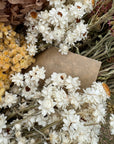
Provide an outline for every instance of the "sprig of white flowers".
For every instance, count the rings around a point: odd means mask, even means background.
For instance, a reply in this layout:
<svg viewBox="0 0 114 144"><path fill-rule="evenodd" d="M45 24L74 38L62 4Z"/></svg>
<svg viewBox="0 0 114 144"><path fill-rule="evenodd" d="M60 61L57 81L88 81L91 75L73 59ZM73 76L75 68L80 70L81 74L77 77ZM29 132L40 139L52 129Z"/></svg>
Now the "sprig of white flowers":
<svg viewBox="0 0 114 144"><path fill-rule="evenodd" d="M59 51L62 54L67 54L69 49L76 43L74 42L81 41L83 38L84 40L87 36L88 31L87 30L87 26L88 26L83 19L83 16L87 13L93 10L92 0L77 0L79 1L72 0L68 1L64 0L48 0L49 2L49 10L47 10L39 12L33 11L29 12L27 16L24 18L26 18L25 25L28 27L26 39L27 41L28 47L27 49L30 55L34 55L36 54L38 50L36 44L37 41L38 43L38 38L37 38L39 34L42 34L42 40L48 43L52 44L52 43L56 46L60 48Z"/></svg>
<svg viewBox="0 0 114 144"><path fill-rule="evenodd" d="M23 74L19 73L14 75L12 75L11 79L14 84L14 86L10 88L10 92L6 92L7 102L3 97L4 104L1 104L1 108L5 108L9 107L12 111L15 103L16 112L10 115L13 115L8 117L8 113L0 115L0 141L4 144L12 144L16 143L21 144L34 144L39 139L41 139L40 135L43 137L42 142L44 143L59 144L57 143L65 144L63 143L70 144L85 144L85 143L89 144L93 143L97 144L99 140L99 135L100 131L101 123L104 123L105 119L104 118L106 114L106 101L109 97L106 92L101 82L94 82L91 87L86 89L82 92L78 92L81 83L78 77L74 77L68 76L64 73L53 73L50 78L46 79L44 84L41 88L40 81L45 79L45 71L44 67L41 68L38 66L32 68L32 70L27 73ZM113 135L113 115L110 119L111 121L110 126L112 130ZM37 137L33 137L33 134L37 134ZM6 118L6 114L7 116L7 121Z"/></svg>

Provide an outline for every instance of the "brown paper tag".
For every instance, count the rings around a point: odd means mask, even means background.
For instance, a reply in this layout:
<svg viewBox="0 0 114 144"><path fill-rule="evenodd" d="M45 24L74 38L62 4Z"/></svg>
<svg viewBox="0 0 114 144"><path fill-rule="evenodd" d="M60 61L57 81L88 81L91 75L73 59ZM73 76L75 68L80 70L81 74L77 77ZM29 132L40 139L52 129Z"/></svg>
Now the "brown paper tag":
<svg viewBox="0 0 114 144"><path fill-rule="evenodd" d="M59 53L57 48L52 47L43 52L39 55L36 57L36 61L34 65L31 66L39 65L40 67L44 66L46 70L46 78L50 77L50 76L53 72L62 73L66 73L67 75L71 75L73 77L79 77L79 78L81 82L81 88L86 88L90 86L95 80L96 82L97 77L101 64L102 63L96 60L92 59L70 52L69 51L68 55L61 55L61 53ZM30 67L29 70L31 69Z"/></svg>

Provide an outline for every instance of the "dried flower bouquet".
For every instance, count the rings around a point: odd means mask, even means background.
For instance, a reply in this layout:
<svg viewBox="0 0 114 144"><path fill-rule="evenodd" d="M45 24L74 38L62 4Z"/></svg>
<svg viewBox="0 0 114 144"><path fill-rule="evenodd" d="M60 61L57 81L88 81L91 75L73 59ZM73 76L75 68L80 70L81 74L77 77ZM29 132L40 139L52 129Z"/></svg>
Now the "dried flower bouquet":
<svg viewBox="0 0 114 144"><path fill-rule="evenodd" d="M45 77L45 71L44 67L40 68L37 66L32 68L32 70L27 73L23 74L19 73L11 76L11 79L14 84L9 92L5 92L5 95L0 106L4 110L4 114L1 114L0 117L1 121L0 122L1 142L13 144L14 143L22 143L24 144L29 143L33 143L33 144L41 142L47 144L45 143L58 144L58 143L65 144L71 143L73 144L80 143L85 144L98 143L99 139L98 135L100 134L101 123L105 123L106 107L106 100L110 98L110 94L106 84L99 82L98 83L94 82L92 86L86 89L79 93L80 85L80 81L78 77L74 77L68 76L64 73L53 73L50 78L46 79L43 86L40 88L40 83ZM111 118L111 129L113 135L113 118ZM9 112L5 111L9 107Z"/></svg>
<svg viewBox="0 0 114 144"><path fill-rule="evenodd" d="M113 66L114 58L114 0L67 0L13 0L0 0L0 26L0 144L96 144L100 143L105 144L111 143L111 136L108 137L108 141L101 141L100 132L102 129L102 125L106 124L107 113L110 109L109 126L111 135L114 135L114 109L113 104L111 106L110 98L113 103L114 82L114 64ZM63 55L67 55L69 50L76 53L98 60L102 61L102 66L97 80L102 82L95 82L88 88L84 89L80 89L81 83L79 77L73 77L64 73L57 73L53 72L50 77L46 79L45 76L46 71L44 67L36 66L26 73L23 73L22 70L27 68L35 61L35 57L39 52L44 50L50 45L59 47L59 51ZM21 30L16 27L7 24L17 25L23 22L25 26L22 25L23 29L26 28L26 33L21 33Z"/></svg>

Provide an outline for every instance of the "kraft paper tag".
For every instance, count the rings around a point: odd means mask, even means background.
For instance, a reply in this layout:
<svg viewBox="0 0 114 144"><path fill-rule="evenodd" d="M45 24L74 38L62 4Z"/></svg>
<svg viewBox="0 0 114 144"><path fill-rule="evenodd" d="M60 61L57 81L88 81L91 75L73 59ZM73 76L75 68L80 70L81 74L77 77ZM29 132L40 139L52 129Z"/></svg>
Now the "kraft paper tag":
<svg viewBox="0 0 114 144"><path fill-rule="evenodd" d="M102 63L96 60L92 59L70 52L69 51L68 55L61 55L61 53L59 53L57 48L53 47L51 47L40 54L36 57L36 61L34 65L31 66L34 66L39 65L40 67L44 66L46 70L46 78L50 77L50 76L53 72L62 73L66 73L67 75L71 75L73 77L79 77L79 78L81 82L81 88L86 88L90 86L94 81L96 81L101 64ZM31 69L30 67L29 70Z"/></svg>

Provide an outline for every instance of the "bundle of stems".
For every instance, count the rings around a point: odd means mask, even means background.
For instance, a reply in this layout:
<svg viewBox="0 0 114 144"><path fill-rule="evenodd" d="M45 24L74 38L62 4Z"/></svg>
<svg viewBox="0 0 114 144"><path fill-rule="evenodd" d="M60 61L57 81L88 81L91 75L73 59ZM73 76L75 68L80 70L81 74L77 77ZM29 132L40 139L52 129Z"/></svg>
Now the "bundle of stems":
<svg viewBox="0 0 114 144"><path fill-rule="evenodd" d="M97 81L102 81L108 84L109 87L112 95L114 94L114 37L112 34L112 32L108 24L108 22L114 18L114 2L113 0L112 7L107 13L106 12L103 16L99 17L98 18L97 14L92 16L88 27L89 34L88 38L81 43L76 43L75 47L71 50L74 50L72 51L79 54L93 59L98 60L102 62L101 68L98 77Z"/></svg>

